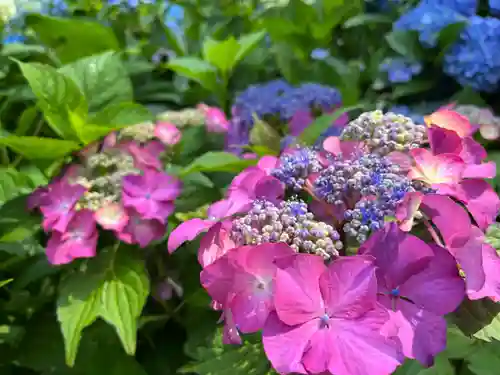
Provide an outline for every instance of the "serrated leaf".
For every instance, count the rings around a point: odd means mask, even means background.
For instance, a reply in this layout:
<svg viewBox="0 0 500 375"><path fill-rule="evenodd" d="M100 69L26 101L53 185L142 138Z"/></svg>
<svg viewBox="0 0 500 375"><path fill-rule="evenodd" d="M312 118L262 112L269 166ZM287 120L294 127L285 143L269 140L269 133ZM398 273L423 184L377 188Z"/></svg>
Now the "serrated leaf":
<svg viewBox="0 0 500 375"><path fill-rule="evenodd" d="M131 355L135 353L137 322L149 292L149 282L143 261L129 249L107 249L100 252L98 257L88 262L88 269L71 275L62 282L58 303L57 314L65 341L66 361L69 366L74 365L82 331L99 317L103 318L106 322L114 327L127 353Z"/></svg>
<svg viewBox="0 0 500 375"><path fill-rule="evenodd" d="M48 123L55 132L62 138L73 140L78 140L75 132L71 125L71 119L68 112L80 118L85 119L87 115L88 109L87 103L84 96L75 82L71 79L50 66L38 63L23 63L18 61L21 70L38 100L38 105L41 108Z"/></svg>
<svg viewBox="0 0 500 375"><path fill-rule="evenodd" d="M133 90L131 81L125 68L118 54L114 52L105 52L107 53L84 58L62 67L58 70L73 80L79 87L81 91L85 96L88 103L90 111L96 111L108 105L123 102L129 102L133 100Z"/></svg>
<svg viewBox="0 0 500 375"><path fill-rule="evenodd" d="M281 143L281 137L278 132L274 129L267 123L265 121L261 120L254 115L254 125L250 132L250 141L252 145L263 146L270 149L274 152L279 152Z"/></svg>
<svg viewBox="0 0 500 375"><path fill-rule="evenodd" d="M53 49L62 63L67 63L72 62L81 58L108 51L119 51L120 47L118 41L111 28L97 22L80 19L70 18L60 18L37 14L31 14L26 17L26 24L35 31L42 42Z"/></svg>
<svg viewBox="0 0 500 375"><path fill-rule="evenodd" d="M27 136L18 137L16 136L7 136L9 137L0 138L0 144L8 147L28 159L35 160L54 160L65 156L81 148L79 144L75 142L67 140L60 140L56 139Z"/></svg>
<svg viewBox="0 0 500 375"><path fill-rule="evenodd" d="M211 151L204 154L199 157L181 171L179 175L184 176L190 173L199 172L231 172L238 173L250 166L256 164L257 160L251 159L242 159L231 153Z"/></svg>
<svg viewBox="0 0 500 375"><path fill-rule="evenodd" d="M205 88L209 90L215 90L217 86L216 68L209 63L194 57L181 57L170 60L167 67L180 75L197 82Z"/></svg>

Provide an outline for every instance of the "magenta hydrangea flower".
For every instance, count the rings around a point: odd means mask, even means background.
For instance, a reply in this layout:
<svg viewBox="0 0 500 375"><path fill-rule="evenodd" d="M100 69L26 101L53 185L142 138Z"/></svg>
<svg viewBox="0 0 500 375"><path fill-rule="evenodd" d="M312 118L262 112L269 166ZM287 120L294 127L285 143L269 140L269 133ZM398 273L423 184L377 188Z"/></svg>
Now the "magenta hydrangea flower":
<svg viewBox="0 0 500 375"><path fill-rule="evenodd" d="M226 220L218 223L211 227L206 234L201 238L200 245L198 252L198 260L201 266L204 268L226 254L232 248L236 247L236 243L231 239L230 234L232 223Z"/></svg>
<svg viewBox="0 0 500 375"><path fill-rule="evenodd" d="M180 181L173 177L165 173L157 172L149 169L144 171L144 175L131 175L123 177L123 184L122 197L123 203L126 208L133 208L145 219L155 219L165 223L166 218L173 212L174 208L173 200L180 194L181 185Z"/></svg>
<svg viewBox="0 0 500 375"><path fill-rule="evenodd" d="M398 342L390 337L390 314L377 302L377 282L372 258L365 256L345 257L334 261L327 267L318 256L301 254L296 256L292 265L276 272L274 305L276 310L267 321L263 331L263 342L265 351L273 366L279 373L286 374L290 373L311 374L329 373L339 375L388 375L403 361Z"/></svg>
<svg viewBox="0 0 500 375"><path fill-rule="evenodd" d="M129 218L125 210L121 204L115 203L110 203L98 209L95 213L95 219L99 225L105 229L109 230L120 231L128 224Z"/></svg>
<svg viewBox="0 0 500 375"><path fill-rule="evenodd" d="M88 189L80 185L76 184L71 184L64 180L61 180L51 185L51 187L45 196L44 194L40 209L44 216L43 227L45 231L53 230L61 233L65 232L71 219L72 219L75 214L75 206L78 201Z"/></svg>
<svg viewBox="0 0 500 375"><path fill-rule="evenodd" d="M390 223L388 227L372 235L370 239L360 248L360 253L373 256L377 267L378 287L381 302L391 313L392 319L398 328L398 336L402 344L404 353L407 357L416 359L425 365L431 365L436 354L445 349L446 345L446 323L444 316L457 308L464 298L465 294L464 280L459 276L455 261L447 250L436 245L428 245L417 237L402 232L395 223Z"/></svg>
<svg viewBox="0 0 500 375"><path fill-rule="evenodd" d="M227 133L229 126L229 121L226 117L223 111L218 108L208 106L204 104L200 104L196 107L203 112L205 116L205 120L206 128L208 132L219 133Z"/></svg>
<svg viewBox="0 0 500 375"><path fill-rule="evenodd" d="M163 143L156 141L152 141L145 145L141 145L133 141L132 141L119 146L126 151L131 154L134 159L134 165L137 169L141 170L145 170L152 169L158 171L162 170L162 164L159 158L164 149Z"/></svg>
<svg viewBox="0 0 500 375"><path fill-rule="evenodd" d="M50 263L56 265L66 264L77 258L88 258L96 256L96 248L98 235L95 221L93 217L93 213L89 210L80 210L73 215L64 233L57 231L53 231L47 245L46 252L47 257Z"/></svg>
<svg viewBox="0 0 500 375"><path fill-rule="evenodd" d="M212 297L226 308L231 310L233 322L241 332L246 333L255 332L262 328L270 312L274 310L273 302L274 282L274 277L278 268L276 261L280 260L284 261L295 254L294 250L284 243L271 244L267 243L255 246L244 246L233 249L224 256L205 268L200 275L201 283Z"/></svg>
<svg viewBox="0 0 500 375"><path fill-rule="evenodd" d="M162 239L166 230L165 224L161 221L156 219L146 219L133 208L128 208L127 213L129 219L125 227L120 231L116 232L119 239L130 244L138 244L142 249L148 245L153 241Z"/></svg>
<svg viewBox="0 0 500 375"><path fill-rule="evenodd" d="M158 122L155 126L154 135L162 142L166 145L174 145L180 142L182 135L181 131L177 128L174 124L166 122Z"/></svg>

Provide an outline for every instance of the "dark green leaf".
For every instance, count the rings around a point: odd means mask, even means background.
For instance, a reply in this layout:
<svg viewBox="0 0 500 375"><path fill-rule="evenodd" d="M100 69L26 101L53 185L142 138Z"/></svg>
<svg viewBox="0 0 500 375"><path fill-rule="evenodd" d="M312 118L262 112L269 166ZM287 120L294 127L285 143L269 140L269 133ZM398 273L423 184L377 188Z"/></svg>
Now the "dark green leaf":
<svg viewBox="0 0 500 375"><path fill-rule="evenodd" d="M61 140L49 138L45 138L26 136L21 137L9 136L8 137L0 138L0 144L8 147L27 158L32 160L43 159L54 160L65 156L80 148L79 144L75 142L67 140Z"/></svg>
<svg viewBox="0 0 500 375"><path fill-rule="evenodd" d="M34 215L31 215L27 210L27 206L26 201L27 195L21 195L4 203L0 208L0 242L19 243L27 239L32 237L34 233L40 230L40 218Z"/></svg>
<svg viewBox="0 0 500 375"><path fill-rule="evenodd" d="M440 52L439 54L439 58L442 58L447 51L450 46L457 41L462 30L466 27L467 23L466 21L461 21L463 22L453 23L446 26L439 32L438 37L438 44Z"/></svg>
<svg viewBox="0 0 500 375"><path fill-rule="evenodd" d="M448 358L453 359L458 359L467 357L476 347L474 339L472 339L464 334L458 327L452 324L448 324L447 333L447 346L444 353Z"/></svg>
<svg viewBox="0 0 500 375"><path fill-rule="evenodd" d="M467 360L469 369L476 375L497 375L500 368L500 346L498 341L494 341L496 342L482 344L477 350L466 358Z"/></svg>
<svg viewBox="0 0 500 375"><path fill-rule="evenodd" d="M81 59L77 61L62 67L59 71L72 79L79 87L84 94L89 105L90 111L94 111L111 104L123 102L129 102L133 100L133 92L132 85L126 70L120 59L119 55L113 52L106 52L106 53Z"/></svg>
<svg viewBox="0 0 500 375"><path fill-rule="evenodd" d="M256 164L257 161L253 159L242 159L230 153L224 152L207 152L196 159L190 164L182 170L181 175L185 176L185 175L196 172L233 172L237 173L250 166Z"/></svg>
<svg viewBox="0 0 500 375"><path fill-rule="evenodd" d="M29 84L38 100L38 104L42 110L47 121L54 131L63 138L76 140L76 136L72 124L75 119L81 119L83 122L87 115L88 107L84 96L74 81L50 66L37 63L24 63L18 62L22 72Z"/></svg>
<svg viewBox="0 0 500 375"><path fill-rule="evenodd" d="M216 71L215 67L200 59L193 57L179 57L171 60L168 65L169 68L178 74L197 82L205 88L209 90L215 90L217 85L216 75Z"/></svg>
<svg viewBox="0 0 500 375"><path fill-rule="evenodd" d="M39 14L32 14L25 18L27 25L33 29L44 44L52 48L62 63L67 63L72 62L81 58L108 51L110 50L115 51L119 51L119 44L111 28L105 26L96 22L72 18L59 18L47 16Z"/></svg>
<svg viewBox="0 0 500 375"><path fill-rule="evenodd" d="M425 55L424 51L421 46L418 39L418 33L414 31L393 31L386 35L385 38L390 47L396 52L403 56L408 58L412 60L421 60Z"/></svg>
<svg viewBox="0 0 500 375"><path fill-rule="evenodd" d="M393 90L392 96L391 96L393 100L406 96L417 94L432 89L435 83L434 81L427 81L413 80L408 83L395 86Z"/></svg>
<svg viewBox="0 0 500 375"><path fill-rule="evenodd" d="M475 337L485 341L500 340L500 304L487 299L473 301L465 300L455 314L458 327L466 334L475 336Z"/></svg>

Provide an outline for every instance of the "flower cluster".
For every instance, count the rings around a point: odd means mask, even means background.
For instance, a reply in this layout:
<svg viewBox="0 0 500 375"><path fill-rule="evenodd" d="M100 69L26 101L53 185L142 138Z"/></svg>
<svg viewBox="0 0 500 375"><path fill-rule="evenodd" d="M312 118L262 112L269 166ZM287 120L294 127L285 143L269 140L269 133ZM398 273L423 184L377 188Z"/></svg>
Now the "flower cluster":
<svg viewBox="0 0 500 375"><path fill-rule="evenodd" d="M454 108L455 111L467 117L472 124L479 127L479 131L482 137L487 140L495 140L500 138L500 117L494 115L490 108L479 107L472 105L461 105Z"/></svg>
<svg viewBox="0 0 500 375"><path fill-rule="evenodd" d="M261 331L265 353L278 373L365 375L391 374L407 357L431 366L436 355L446 348L446 315L452 313L466 298L500 300L500 258L485 235L500 209L500 200L485 179L495 175L495 164L485 161L486 151L471 137L475 129L466 117L445 107L424 118L426 125L416 125L408 118L390 113L366 112L346 126L340 137L329 137L317 148L298 147L286 150L279 158L266 156L234 178L223 200L213 203L208 210L208 219L190 219L175 229L169 238L168 247L171 252L204 231L199 248L199 261L203 268L199 279L213 300L212 307L221 312L225 323L224 343L241 344L241 335Z"/></svg>
<svg viewBox="0 0 500 375"><path fill-rule="evenodd" d="M242 146L248 145L250 133L256 118L264 121L274 128L280 134L289 134L296 137L319 115L333 111L341 105L341 97L339 92L334 88L314 83L307 83L297 87L293 87L283 80L275 80L262 84L251 85L237 97L232 109L232 116L229 124L226 143L227 148L232 151L238 152ZM345 121L344 117L335 122L337 126L341 126Z"/></svg>
<svg viewBox="0 0 500 375"><path fill-rule="evenodd" d="M38 208L42 213L44 231L52 233L46 248L47 257L52 264L66 264L77 258L95 257L98 237L97 223L105 230L113 231L117 238L127 243L135 243L144 248L151 242L162 238L166 231L166 219L174 210L174 201L180 193L180 182L174 177L163 172L161 158L167 147L180 141L180 133L174 125L167 123L148 123L133 126L107 136L102 143L90 145L77 156L77 161L66 167L61 174L47 186L37 189L30 198L28 203L30 209Z"/></svg>
<svg viewBox="0 0 500 375"><path fill-rule="evenodd" d="M387 78L389 82L394 83L403 83L408 82L415 76L419 74L422 70L422 65L421 63L404 58L393 58L386 60L381 64L380 69L382 72L387 73Z"/></svg>

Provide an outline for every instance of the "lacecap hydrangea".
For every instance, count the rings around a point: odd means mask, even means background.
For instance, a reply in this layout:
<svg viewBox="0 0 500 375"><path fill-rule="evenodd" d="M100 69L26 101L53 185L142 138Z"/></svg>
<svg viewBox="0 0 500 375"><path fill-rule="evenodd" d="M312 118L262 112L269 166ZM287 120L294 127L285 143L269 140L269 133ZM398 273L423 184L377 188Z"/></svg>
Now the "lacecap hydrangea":
<svg viewBox="0 0 500 375"><path fill-rule="evenodd" d="M250 143L250 133L257 119L264 121L282 136L286 134L297 136L317 117L323 114L332 112L341 106L341 95L335 88L315 83L306 83L295 87L282 80L276 80L261 84L251 85L236 98L233 106L226 139L226 147L229 151L240 153L243 147ZM342 117L335 123L339 127L343 125L346 118Z"/></svg>
<svg viewBox="0 0 500 375"><path fill-rule="evenodd" d="M446 108L425 117L426 124L417 124L405 116L377 111L364 113L349 123L338 137L328 137L320 147L294 146L283 151L279 158L266 156L234 178L223 200L213 203L208 210L208 218L187 220L174 229L167 242L170 253L202 233L198 255L202 268L200 281L212 299L212 307L221 312L224 323L224 343L240 344L242 334L261 332L264 350L274 369L281 374L389 375L407 358L413 358L427 366L432 364L435 356L446 348L446 315L453 313L464 300L488 298L498 302L500 298L500 259L495 249L485 241L485 232L500 210L500 200L485 179L495 175L495 163L485 162L486 152L471 136L475 129L465 117Z"/></svg>
<svg viewBox="0 0 500 375"><path fill-rule="evenodd" d="M75 161L64 168L62 172L46 186L39 188L28 198L28 209L38 209L43 217L43 228L50 236L46 248L46 254L51 264L67 264L77 258L89 258L95 256L99 234L98 226L103 230L111 231L118 240L143 247L155 240L161 239L166 234L166 220L174 210L174 201L180 193L181 183L177 178L168 174L163 171L162 155L181 139L181 132L171 123L160 122L141 124L124 129L117 133L111 133L103 141L90 145L76 156Z"/></svg>

